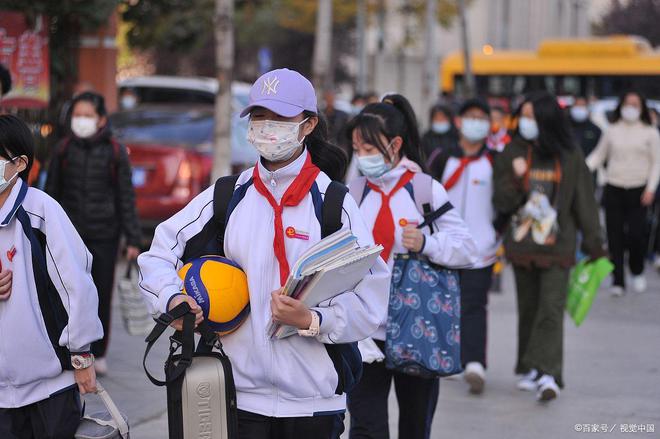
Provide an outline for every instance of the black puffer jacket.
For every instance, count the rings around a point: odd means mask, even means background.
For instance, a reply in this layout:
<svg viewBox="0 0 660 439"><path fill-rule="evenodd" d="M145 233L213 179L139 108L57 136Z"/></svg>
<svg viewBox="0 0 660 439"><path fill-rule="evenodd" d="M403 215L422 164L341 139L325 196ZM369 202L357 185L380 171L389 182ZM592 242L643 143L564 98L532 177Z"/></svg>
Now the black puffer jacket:
<svg viewBox="0 0 660 439"><path fill-rule="evenodd" d="M128 245L139 246L141 237L135 202L135 193L132 184L132 173L126 148L122 145L113 146L110 129L106 127L90 139L82 139L72 136L64 139L57 145L50 162L45 191L59 202L84 240L118 239L121 233L125 234Z"/></svg>

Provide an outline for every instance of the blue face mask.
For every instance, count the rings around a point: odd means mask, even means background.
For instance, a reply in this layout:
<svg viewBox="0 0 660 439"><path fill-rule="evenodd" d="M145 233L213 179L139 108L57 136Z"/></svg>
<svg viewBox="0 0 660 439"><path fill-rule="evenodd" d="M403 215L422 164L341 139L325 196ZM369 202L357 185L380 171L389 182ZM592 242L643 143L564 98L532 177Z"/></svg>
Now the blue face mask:
<svg viewBox="0 0 660 439"><path fill-rule="evenodd" d="M386 162L384 157L380 152L379 154L364 156L357 156L357 167L364 176L371 178L377 178L388 172L392 167L391 163Z"/></svg>
<svg viewBox="0 0 660 439"><path fill-rule="evenodd" d="M471 142L476 142L484 140L488 136L490 129L490 122L487 120L466 117L461 119L461 132L466 139Z"/></svg>
<svg viewBox="0 0 660 439"><path fill-rule="evenodd" d="M519 121L519 132L521 136L525 139L529 141L533 141L538 137L539 133L538 125L534 119L526 117L521 117Z"/></svg>
<svg viewBox="0 0 660 439"><path fill-rule="evenodd" d="M448 132L450 130L451 126L449 122L445 121L441 122L433 122L431 127L432 131L438 134L444 134Z"/></svg>

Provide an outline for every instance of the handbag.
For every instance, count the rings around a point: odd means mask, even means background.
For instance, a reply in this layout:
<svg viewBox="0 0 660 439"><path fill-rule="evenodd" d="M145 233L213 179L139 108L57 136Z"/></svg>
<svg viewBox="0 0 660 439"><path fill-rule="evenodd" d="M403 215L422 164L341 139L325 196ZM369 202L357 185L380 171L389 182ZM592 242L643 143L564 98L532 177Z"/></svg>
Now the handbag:
<svg viewBox="0 0 660 439"><path fill-rule="evenodd" d="M157 386L166 386L167 392L168 430L170 439L189 439L203 437L207 439L236 439L238 435L238 413L236 395L231 364L223 349L219 336L211 330L206 321L202 321L197 328L201 336L195 349L194 328L195 316L190 311L190 306L185 302L175 307L168 313L161 314L156 320L156 324L146 339L147 345L143 359L143 366L149 380ZM183 329L174 333L170 338L170 349L165 364L165 380L161 381L152 376L147 369L146 360L151 348L172 322L183 316Z"/></svg>
<svg viewBox="0 0 660 439"><path fill-rule="evenodd" d="M120 412L108 393L98 381L97 384L97 394L103 402L107 411L97 412L83 417L79 426L75 434L75 439L130 439L128 420L126 416Z"/></svg>
<svg viewBox="0 0 660 439"><path fill-rule="evenodd" d="M154 320L149 312L142 296L138 289L138 280L136 275L138 271L137 261L129 261L124 277L119 280L117 286L117 291L119 298L119 305L125 330L131 335L136 335L145 336L152 330Z"/></svg>
<svg viewBox="0 0 660 439"><path fill-rule="evenodd" d="M573 320L576 326L580 326L586 317L592 305L598 290L602 282L613 270L614 266L607 258L602 257L592 262L588 262L586 258L580 261L572 271L569 283L568 294L566 305L566 309Z"/></svg>
<svg viewBox="0 0 660 439"><path fill-rule="evenodd" d="M457 271L437 266L429 262L427 258L416 253L395 255L390 294L386 335L386 367L410 375L425 378L454 375L462 371L460 351L460 297L459 276Z"/></svg>

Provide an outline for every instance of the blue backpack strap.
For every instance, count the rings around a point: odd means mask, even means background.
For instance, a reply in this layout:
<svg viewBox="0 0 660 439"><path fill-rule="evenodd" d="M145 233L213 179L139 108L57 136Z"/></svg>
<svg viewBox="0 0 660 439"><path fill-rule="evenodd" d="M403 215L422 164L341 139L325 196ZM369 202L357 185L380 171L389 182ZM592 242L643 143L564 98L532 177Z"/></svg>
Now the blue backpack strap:
<svg viewBox="0 0 660 439"><path fill-rule="evenodd" d="M30 242L33 270L39 305L49 339L63 370L72 370L69 351L66 347L60 346L59 341L61 335L68 323L68 314L57 291L52 282L48 273L45 250L46 244L45 237L42 233L40 238L32 227L28 214L23 207L19 206L16 212L16 217L22 227L23 232ZM27 188L27 184L22 187Z"/></svg>

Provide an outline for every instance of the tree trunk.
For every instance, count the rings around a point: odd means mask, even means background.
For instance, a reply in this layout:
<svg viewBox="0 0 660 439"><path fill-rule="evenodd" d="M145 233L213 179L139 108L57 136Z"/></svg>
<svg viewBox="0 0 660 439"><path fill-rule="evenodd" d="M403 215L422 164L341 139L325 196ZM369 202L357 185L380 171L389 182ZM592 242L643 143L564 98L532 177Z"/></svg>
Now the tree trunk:
<svg viewBox="0 0 660 439"><path fill-rule="evenodd" d="M215 19L216 75L219 87L215 103L214 145L212 181L231 173L231 139L232 93L231 89L233 68L234 50L234 30L233 26L234 0L215 0Z"/></svg>
<svg viewBox="0 0 660 439"><path fill-rule="evenodd" d="M437 54L435 38L436 32L437 0L426 0L425 47L424 73L423 90L425 109L430 109L437 99L438 85L438 72L439 66ZM422 117L420 120L424 120Z"/></svg>
<svg viewBox="0 0 660 439"><path fill-rule="evenodd" d="M366 0L358 0L357 21L357 52L358 62L357 89L358 94L365 94L367 91L367 62L366 39L366 23L367 19Z"/></svg>
<svg viewBox="0 0 660 439"><path fill-rule="evenodd" d="M313 84L319 97L324 88L330 87L329 80L330 76L329 72L331 60L332 26L332 0L318 0L317 20L316 27L315 43L312 69L313 73Z"/></svg>

